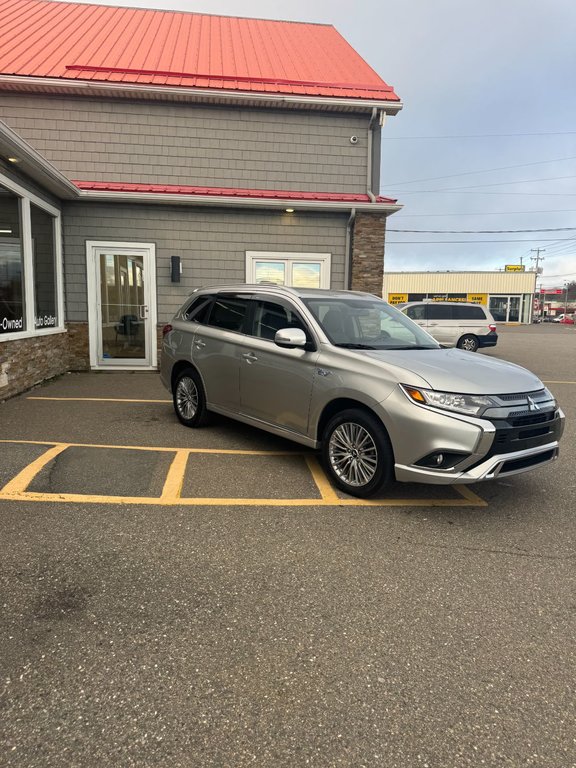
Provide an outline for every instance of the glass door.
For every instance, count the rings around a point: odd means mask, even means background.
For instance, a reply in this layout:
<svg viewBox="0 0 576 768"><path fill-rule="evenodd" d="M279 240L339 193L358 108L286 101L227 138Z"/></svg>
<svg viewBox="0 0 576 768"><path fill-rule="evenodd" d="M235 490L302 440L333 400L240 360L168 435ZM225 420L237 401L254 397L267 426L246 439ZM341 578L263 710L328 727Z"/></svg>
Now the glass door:
<svg viewBox="0 0 576 768"><path fill-rule="evenodd" d="M91 351L91 367L114 367L126 369L148 367L154 367L156 363L155 326L155 291L153 246L90 243L88 256L91 268L92 281L89 280L88 295L96 298L95 302L89 302Z"/></svg>

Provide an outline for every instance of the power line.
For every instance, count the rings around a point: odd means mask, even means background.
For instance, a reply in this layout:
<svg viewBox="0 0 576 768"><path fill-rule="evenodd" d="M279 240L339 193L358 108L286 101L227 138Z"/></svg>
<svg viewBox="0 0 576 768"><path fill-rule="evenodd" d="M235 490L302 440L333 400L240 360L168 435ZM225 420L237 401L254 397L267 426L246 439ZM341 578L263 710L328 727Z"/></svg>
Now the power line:
<svg viewBox="0 0 576 768"><path fill-rule="evenodd" d="M558 177L547 177L535 179L519 180L504 182L493 183L441 189L432 191L438 192L453 191L467 190L510 185L532 183L539 183L552 180L563 180L576 178L575 174L566 176ZM406 191L399 191L403 194L409 194L413 191L404 190ZM395 192L394 188L388 191Z"/></svg>
<svg viewBox="0 0 576 768"><path fill-rule="evenodd" d="M567 212L574 213L576 209L548 209L546 210L518 211L505 211L483 212L469 213L465 212L445 213L424 213L412 214L401 212L394 215L394 220L409 217L441 217L464 216L488 216L511 215L527 215L553 213L563 213Z"/></svg>
<svg viewBox="0 0 576 768"><path fill-rule="evenodd" d="M514 165L500 167L489 169L475 171L471 171L437 177L431 177L409 181L397 182L389 182L389 186L401 185L415 183L452 178L470 175L475 175L485 173L489 173L503 170L507 170L538 165L564 161L576 159L576 156L568 156L570 157L559 158L550 160Z"/></svg>
<svg viewBox="0 0 576 768"><path fill-rule="evenodd" d="M437 140L467 138L490 138L513 137L547 136L570 135L576 134L576 131L562 131L560 132L546 132L524 133L511 133L489 134L473 134L451 135L423 136L410 136L392 137L388 136L382 138L391 142L393 140Z"/></svg>
<svg viewBox="0 0 576 768"><path fill-rule="evenodd" d="M490 240L456 240L442 241L438 240L432 241L386 241L387 244L452 244L473 243L477 245L487 243L524 243L545 242L550 243L549 239L492 239ZM570 238L566 238L566 240L573 240Z"/></svg>
<svg viewBox="0 0 576 768"><path fill-rule="evenodd" d="M395 229L387 228L387 232L406 233L446 234L450 233L459 234L486 234L509 233L522 233L545 232L570 231L576 230L576 227L562 227L560 228L526 229L502 230L427 230L405 229Z"/></svg>

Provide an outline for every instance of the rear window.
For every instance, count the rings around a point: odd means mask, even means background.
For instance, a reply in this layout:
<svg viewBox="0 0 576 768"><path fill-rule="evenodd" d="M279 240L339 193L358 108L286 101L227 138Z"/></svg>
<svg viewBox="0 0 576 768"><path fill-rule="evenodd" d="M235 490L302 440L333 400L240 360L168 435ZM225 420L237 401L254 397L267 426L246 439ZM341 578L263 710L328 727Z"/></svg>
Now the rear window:
<svg viewBox="0 0 576 768"><path fill-rule="evenodd" d="M452 307L453 313L453 318L456 320L487 320L483 309L481 306L463 306L456 304Z"/></svg>
<svg viewBox="0 0 576 768"><path fill-rule="evenodd" d="M228 330L240 332L243 330L248 308L248 301L243 299L218 297L214 302L208 320L208 325Z"/></svg>

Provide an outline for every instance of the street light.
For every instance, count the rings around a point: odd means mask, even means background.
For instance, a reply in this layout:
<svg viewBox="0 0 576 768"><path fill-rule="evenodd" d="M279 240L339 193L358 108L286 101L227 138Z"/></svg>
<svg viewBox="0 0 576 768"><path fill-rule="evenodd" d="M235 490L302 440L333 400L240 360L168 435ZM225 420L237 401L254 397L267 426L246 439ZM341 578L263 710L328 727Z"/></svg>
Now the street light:
<svg viewBox="0 0 576 768"><path fill-rule="evenodd" d="M567 311L568 303L568 290L569 282L565 280L564 284L565 290L565 317L568 313Z"/></svg>

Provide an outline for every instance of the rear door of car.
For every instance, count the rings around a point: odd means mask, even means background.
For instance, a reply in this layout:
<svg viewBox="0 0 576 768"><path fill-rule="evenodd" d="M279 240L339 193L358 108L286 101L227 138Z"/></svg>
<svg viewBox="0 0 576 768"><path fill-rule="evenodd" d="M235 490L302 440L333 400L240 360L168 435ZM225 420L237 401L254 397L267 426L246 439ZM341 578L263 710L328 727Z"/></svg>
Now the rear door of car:
<svg viewBox="0 0 576 768"><path fill-rule="evenodd" d="M428 332L440 343L449 346L454 346L459 337L458 326L458 321L453 320L453 306L445 303L437 303L431 302L427 307L428 326L427 327Z"/></svg>
<svg viewBox="0 0 576 768"><path fill-rule="evenodd" d="M248 318L250 303L248 298L232 294L217 294L203 323L196 326L192 347L192 359L202 378L204 384L208 406L214 406L233 411L238 410L240 399L240 364Z"/></svg>

